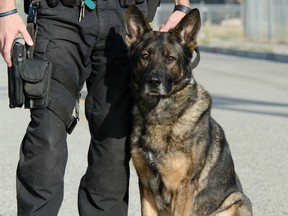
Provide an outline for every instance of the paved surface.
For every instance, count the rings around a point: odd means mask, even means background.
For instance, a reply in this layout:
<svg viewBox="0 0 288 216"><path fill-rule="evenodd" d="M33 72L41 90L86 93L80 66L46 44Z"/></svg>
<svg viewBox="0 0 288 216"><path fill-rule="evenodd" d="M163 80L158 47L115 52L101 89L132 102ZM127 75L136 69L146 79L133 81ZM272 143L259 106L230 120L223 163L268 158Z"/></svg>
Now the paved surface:
<svg viewBox="0 0 288 216"><path fill-rule="evenodd" d="M287 196L288 192L287 182L288 176L288 137L287 133L288 125L288 64L278 63L260 60L202 53L202 59L194 74L196 78L213 96L214 102L212 115L223 127L230 145L236 168L246 194L252 199L255 216L288 216ZM20 143L29 119L29 111L21 109L13 110L8 109L6 66L1 58L0 63L0 155L1 160L0 165L0 216L16 216L15 179L15 173ZM89 140L88 128L83 113L83 102L82 104L81 121L74 132L69 137L69 156L65 179L65 196L59 216L77 216L77 192L79 180L86 168L86 158ZM137 186L137 179L131 167L132 175L131 179L129 216L139 216L139 198Z"/></svg>

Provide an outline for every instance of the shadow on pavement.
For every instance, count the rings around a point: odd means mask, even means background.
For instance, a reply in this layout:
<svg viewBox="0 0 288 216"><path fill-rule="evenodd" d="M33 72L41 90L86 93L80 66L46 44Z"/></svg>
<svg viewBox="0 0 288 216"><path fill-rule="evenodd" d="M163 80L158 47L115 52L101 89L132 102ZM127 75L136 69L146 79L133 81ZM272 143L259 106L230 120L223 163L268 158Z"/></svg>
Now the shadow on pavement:
<svg viewBox="0 0 288 216"><path fill-rule="evenodd" d="M239 112L252 113L250 114L266 115L282 117L288 118L288 103L284 103L265 101L257 100L243 99L218 95L212 95L213 101L213 108L217 109L221 109ZM267 111L266 109L270 107L272 109L273 107L273 111ZM282 110L276 111L275 108L282 108ZM286 109L286 111L282 111L285 109Z"/></svg>

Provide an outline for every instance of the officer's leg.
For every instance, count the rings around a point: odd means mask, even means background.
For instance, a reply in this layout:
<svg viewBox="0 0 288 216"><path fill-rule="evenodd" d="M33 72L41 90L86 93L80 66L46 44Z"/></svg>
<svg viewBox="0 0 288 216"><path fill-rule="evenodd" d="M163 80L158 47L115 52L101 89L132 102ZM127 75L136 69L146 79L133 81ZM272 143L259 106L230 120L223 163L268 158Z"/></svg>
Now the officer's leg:
<svg viewBox="0 0 288 216"><path fill-rule="evenodd" d="M56 216L59 210L63 197L63 181L67 158L67 145L66 140L67 136L66 127L62 120L52 111L46 107L41 109L31 109L31 119L21 145L20 158L17 171L17 189L18 215L41 216ZM63 104L71 113L75 104L75 99L65 87L57 81L52 79L51 86L50 96ZM47 54L51 54L57 59L57 52L63 54L65 50L60 40L55 44L61 51L54 49L55 53L48 48L45 52L46 57L51 60L52 64L56 64L52 57Z"/></svg>
<svg viewBox="0 0 288 216"><path fill-rule="evenodd" d="M18 215L52 216L57 215L63 198L63 177L67 158L66 135L65 127L61 119L48 109L37 109L31 111L31 121L29 125L25 136L22 142L20 153L20 158L17 171L17 189L18 211Z"/></svg>
<svg viewBox="0 0 288 216"><path fill-rule="evenodd" d="M47 108L31 110L31 121L27 129L26 134L22 142L19 163L17 171L17 187L18 215L41 216L56 216L59 210L63 197L63 180L67 158L66 128L63 122L54 112ZM77 10L66 8L60 5L52 9L46 6L46 1L41 1L41 7L38 12L39 29L35 46L35 56L38 58L49 60L53 66L62 66L63 72L69 75L71 79L78 83L79 75L81 60L79 53L79 46L75 45L79 40L78 28L73 29L74 25L69 24L74 16L75 23L78 23L78 14ZM69 91L61 84L57 81L52 79L50 96L60 102L71 112L75 104L75 99Z"/></svg>
<svg viewBox="0 0 288 216"><path fill-rule="evenodd" d="M88 167L84 176L82 177L79 189L78 201L79 205L79 212L81 216L116 216L126 216L128 209L129 164L130 155L129 148L128 137L131 131L131 117L132 101L130 85L130 61L128 57L128 52L123 40L125 35L124 20L125 8L119 8L119 1L109 1L99 0L96 7L98 24L98 32L91 58L92 73L86 83L88 91L85 106L85 113L89 124L91 139L88 157ZM138 6L146 12L146 2Z"/></svg>
<svg viewBox="0 0 288 216"><path fill-rule="evenodd" d="M95 51L92 56L92 65L93 71L87 83L88 93L85 104L86 112L86 116L89 123L91 136L91 140L88 157L88 167L86 173L82 178L79 190L79 213L83 216L93 215L102 216L123 216L127 215L129 174L129 145L126 138L130 134L131 122L131 110L132 104L129 77L129 60L127 56L127 51L123 44L116 42L116 44L109 46L110 48L103 51Z"/></svg>

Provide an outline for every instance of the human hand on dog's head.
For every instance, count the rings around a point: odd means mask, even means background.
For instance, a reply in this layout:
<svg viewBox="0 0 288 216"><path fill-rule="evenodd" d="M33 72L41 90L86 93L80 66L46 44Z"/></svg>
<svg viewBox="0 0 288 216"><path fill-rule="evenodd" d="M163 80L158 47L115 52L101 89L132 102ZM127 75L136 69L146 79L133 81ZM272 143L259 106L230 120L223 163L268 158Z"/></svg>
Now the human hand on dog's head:
<svg viewBox="0 0 288 216"><path fill-rule="evenodd" d="M169 17L166 23L164 24L159 27L159 31L166 32L175 27L185 15L185 13L180 11L174 11Z"/></svg>

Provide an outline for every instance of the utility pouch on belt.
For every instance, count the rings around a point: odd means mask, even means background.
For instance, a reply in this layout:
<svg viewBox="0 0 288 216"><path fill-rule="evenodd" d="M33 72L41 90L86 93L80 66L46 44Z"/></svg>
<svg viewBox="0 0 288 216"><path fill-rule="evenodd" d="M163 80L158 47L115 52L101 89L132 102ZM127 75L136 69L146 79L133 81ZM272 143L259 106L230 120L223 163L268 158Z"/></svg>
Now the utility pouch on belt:
<svg viewBox="0 0 288 216"><path fill-rule="evenodd" d="M37 59L33 58L34 59L26 59L22 66L21 71L21 76L22 78L25 97L25 108L42 108L47 107L49 101L49 97L50 83L52 75L52 64L47 61L41 59Z"/></svg>

